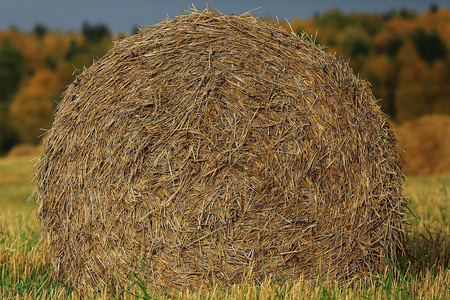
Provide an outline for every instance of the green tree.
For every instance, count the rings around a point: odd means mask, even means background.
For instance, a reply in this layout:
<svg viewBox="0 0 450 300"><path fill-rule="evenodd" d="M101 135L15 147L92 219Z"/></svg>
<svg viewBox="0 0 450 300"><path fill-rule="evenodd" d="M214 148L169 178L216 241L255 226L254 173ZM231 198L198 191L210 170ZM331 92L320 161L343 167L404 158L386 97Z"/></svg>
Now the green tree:
<svg viewBox="0 0 450 300"><path fill-rule="evenodd" d="M6 109L8 107L13 96L17 90L21 81L26 73L26 66L20 50L15 47L7 41L0 46L0 108Z"/></svg>
<svg viewBox="0 0 450 300"><path fill-rule="evenodd" d="M10 43L7 41L0 46L0 154L6 153L17 141L16 136L13 131L7 117L8 113L8 108L23 78L26 74L26 66L24 60L20 51Z"/></svg>
<svg viewBox="0 0 450 300"><path fill-rule="evenodd" d="M14 145L18 143L18 139L8 119L8 111L5 109L0 109L0 155L2 155L8 152Z"/></svg>
<svg viewBox="0 0 450 300"><path fill-rule="evenodd" d="M372 86L373 93L376 98L379 99L379 103L383 111L392 118L395 119L397 112L395 102L395 88L397 84L398 76L397 72L398 72L396 65L392 63L391 59L384 55L379 55L371 58L365 65L366 70L362 72L362 76L368 79Z"/></svg>
<svg viewBox="0 0 450 300"><path fill-rule="evenodd" d="M44 37L47 33L48 32L48 28L44 25L40 23L36 23L34 27L34 34L40 38Z"/></svg>
<svg viewBox="0 0 450 300"><path fill-rule="evenodd" d="M343 29L348 25L348 21L346 16L339 9L335 9L327 12L323 15L320 15L316 16L316 26L319 28L326 28Z"/></svg>
<svg viewBox="0 0 450 300"><path fill-rule="evenodd" d="M354 30L349 30L345 35L342 41L341 46L345 53L351 57L351 58L355 58L361 55L368 55L371 48L371 44L370 40L365 33L360 31Z"/></svg>
<svg viewBox="0 0 450 300"><path fill-rule="evenodd" d="M435 3L431 3L428 10L432 13L435 14L439 9L439 5Z"/></svg>
<svg viewBox="0 0 450 300"><path fill-rule="evenodd" d="M80 46L79 47L75 39L72 39L70 43L70 44L69 48L65 54L65 59L70 61L71 60L74 58L78 51L79 52L83 50Z"/></svg>
<svg viewBox="0 0 450 300"><path fill-rule="evenodd" d="M108 28L105 24L91 24L88 22L83 22L82 27L82 32L86 39L90 42L98 42L102 41L103 38L110 37L110 32Z"/></svg>
<svg viewBox="0 0 450 300"><path fill-rule="evenodd" d="M436 60L441 59L445 59L447 52L446 46L436 31L430 33L426 32L423 28L419 28L412 33L411 38L420 57L429 64L431 64Z"/></svg>
<svg viewBox="0 0 450 300"><path fill-rule="evenodd" d="M393 33L387 45L386 49L386 53L388 57L393 58L395 57L402 46L403 44L403 38L398 34Z"/></svg>
<svg viewBox="0 0 450 300"><path fill-rule="evenodd" d="M389 20L395 18L399 18L407 20L412 20L416 18L417 17L417 13L413 11L406 8L402 8L395 10L391 10L384 14L383 13L383 17L385 20Z"/></svg>
<svg viewBox="0 0 450 300"><path fill-rule="evenodd" d="M131 30L131 35L137 34L140 30L140 26L138 25L134 25Z"/></svg>

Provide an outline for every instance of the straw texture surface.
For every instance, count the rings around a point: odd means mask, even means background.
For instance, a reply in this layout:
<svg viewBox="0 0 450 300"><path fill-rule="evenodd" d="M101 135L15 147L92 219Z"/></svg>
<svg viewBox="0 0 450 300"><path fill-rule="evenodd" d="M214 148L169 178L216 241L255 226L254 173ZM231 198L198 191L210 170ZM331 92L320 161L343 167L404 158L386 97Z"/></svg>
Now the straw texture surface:
<svg viewBox="0 0 450 300"><path fill-rule="evenodd" d="M59 105L36 171L36 195L46 248L57 276L72 283L80 291L90 286L123 285L132 272L151 285L177 290L215 282L230 283L262 279L266 276L277 278L323 278L347 280L373 274L397 257L403 246L402 222L405 205L401 184L401 162L396 141L366 82L354 76L346 63L325 52L304 37L300 37L246 14L239 16L229 16L214 12L193 10L188 14L145 28L135 35L120 41L103 57L81 73L65 92Z"/></svg>

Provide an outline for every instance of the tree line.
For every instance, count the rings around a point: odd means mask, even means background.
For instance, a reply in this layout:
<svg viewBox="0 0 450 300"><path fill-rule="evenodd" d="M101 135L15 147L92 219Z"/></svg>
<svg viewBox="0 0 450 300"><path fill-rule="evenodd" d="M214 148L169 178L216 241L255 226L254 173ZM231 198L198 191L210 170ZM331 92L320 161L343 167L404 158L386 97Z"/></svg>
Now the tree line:
<svg viewBox="0 0 450 300"><path fill-rule="evenodd" d="M393 121L398 123L417 118L423 115L439 113L450 114L450 10L433 5L426 11L419 14L405 9L394 11L384 14L361 14L353 13L345 14L338 10L329 11L308 20L294 19L284 26L295 29L298 33L305 32L311 36L316 43L324 46L326 50L348 61L355 74L371 83L374 96L378 99L382 109Z"/></svg>
<svg viewBox="0 0 450 300"><path fill-rule="evenodd" d="M431 5L427 12L417 13L403 9L383 14L344 13L338 10L332 10L308 19L295 18L286 23L281 23L286 29L308 34L315 43L323 46L326 50L348 61L355 74L371 83L374 96L378 99L382 109L395 122L400 123L428 114L440 113L450 114L450 10ZM37 24L31 32L22 32L12 27L0 32L0 154L5 153L13 146L20 143L38 144L43 134L50 128L53 121L53 113L63 91L85 67L89 67L93 60L98 59L113 46L113 41L129 35L125 33L112 35L108 27L103 24L92 24L84 22L79 32L64 33L49 30L45 25ZM269 22L279 22L272 19L265 19Z"/></svg>
<svg viewBox="0 0 450 300"><path fill-rule="evenodd" d="M98 59L112 47L112 41L126 36L126 34L112 36L107 26L103 24L92 24L84 22L79 32L62 33L58 31L50 31L44 24L36 24L32 32L22 32L13 27L0 32L0 154L4 154L16 144L38 144L46 130L51 127L53 120L53 113L63 91L85 67L89 67L94 59Z"/></svg>

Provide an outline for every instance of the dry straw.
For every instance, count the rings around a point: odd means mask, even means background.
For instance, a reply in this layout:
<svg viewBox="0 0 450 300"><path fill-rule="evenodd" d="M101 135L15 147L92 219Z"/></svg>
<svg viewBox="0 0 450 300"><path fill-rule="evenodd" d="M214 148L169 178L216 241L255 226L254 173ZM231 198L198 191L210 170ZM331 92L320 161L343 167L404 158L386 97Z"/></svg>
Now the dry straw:
<svg viewBox="0 0 450 300"><path fill-rule="evenodd" d="M316 278L347 280L375 274L388 263L394 261L403 247L402 221L405 203L402 195L400 161L396 141L366 82L355 77L346 63L323 51L304 36L300 37L246 14L239 16L229 16L214 12L193 10L188 14L145 28L135 35L120 41L102 58L80 74L64 93L37 167L36 194L47 252L57 276L70 282L81 291L90 286L123 285L133 273L149 284L171 290L221 283L237 283L245 280L260 281L267 276L275 279Z"/></svg>

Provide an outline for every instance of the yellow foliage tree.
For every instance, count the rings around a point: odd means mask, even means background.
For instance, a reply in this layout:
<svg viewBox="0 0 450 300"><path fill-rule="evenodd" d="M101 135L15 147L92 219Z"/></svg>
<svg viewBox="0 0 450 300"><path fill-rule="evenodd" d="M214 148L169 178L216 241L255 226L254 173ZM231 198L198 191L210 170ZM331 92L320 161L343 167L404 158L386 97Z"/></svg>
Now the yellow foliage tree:
<svg viewBox="0 0 450 300"><path fill-rule="evenodd" d="M37 144L39 141L38 137L43 133L42 129L50 129L52 122L52 117L54 109L54 97L59 93L58 82L58 78L54 73L47 69L41 69L36 72L24 85L15 96L9 108L9 116L12 127L18 135L20 142L25 143Z"/></svg>
<svg viewBox="0 0 450 300"><path fill-rule="evenodd" d="M427 100L424 94L424 79L428 71L428 68L426 63L420 59L413 45L407 41L399 52L398 59L401 65L401 69L399 75L395 95L395 99L397 114L397 120L401 122L419 117L426 113L427 107Z"/></svg>
<svg viewBox="0 0 450 300"><path fill-rule="evenodd" d="M387 56L383 55L379 55L373 57L367 61L363 70L362 74L367 74L367 78L370 82L372 86L375 97L381 101L379 103L385 113L392 117L396 115L395 98L395 87L397 83L396 69L395 66Z"/></svg>

